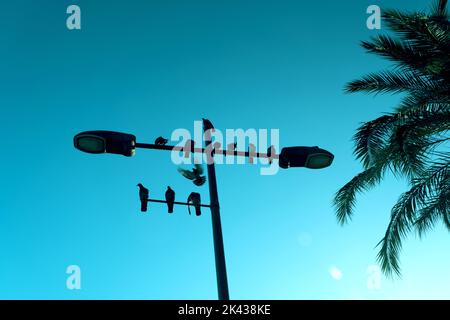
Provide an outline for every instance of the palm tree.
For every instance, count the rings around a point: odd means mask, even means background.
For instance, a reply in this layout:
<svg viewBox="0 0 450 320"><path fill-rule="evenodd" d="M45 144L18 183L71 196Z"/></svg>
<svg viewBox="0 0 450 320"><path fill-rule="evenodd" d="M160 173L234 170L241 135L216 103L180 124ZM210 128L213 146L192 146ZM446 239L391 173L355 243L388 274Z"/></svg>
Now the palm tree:
<svg viewBox="0 0 450 320"><path fill-rule="evenodd" d="M450 26L446 0L438 0L432 7L429 13L417 12L411 13L394 10L384 10L383 15L384 22L396 37L388 35L380 35L360 44L370 53L374 53L395 62L391 70L370 74L346 85L345 92L388 93L403 93L402 100L394 111L361 125L354 136L356 158L361 161L364 169L336 193L334 200L338 221L343 225L351 219L355 204L356 194L367 190L379 183L388 171L397 176L406 177L410 184L410 190L402 194L392 209L389 225L384 236L378 245L380 249L377 257L383 271L387 276L400 275L399 256L403 238L414 229L421 237L439 221L443 222L450 231L450 153L448 149L450 122Z"/></svg>

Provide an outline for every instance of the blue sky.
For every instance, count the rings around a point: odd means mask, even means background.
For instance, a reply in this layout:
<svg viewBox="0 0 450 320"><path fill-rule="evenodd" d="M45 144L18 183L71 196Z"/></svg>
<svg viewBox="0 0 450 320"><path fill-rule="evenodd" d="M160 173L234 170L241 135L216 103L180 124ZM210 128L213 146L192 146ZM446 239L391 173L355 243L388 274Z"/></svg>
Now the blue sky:
<svg viewBox="0 0 450 320"><path fill-rule="evenodd" d="M390 110L399 101L399 96L344 95L342 89L346 82L367 73L388 67L389 63L363 52L357 43L379 32L366 29L366 8L372 4L393 8L425 9L429 2L384 0L314 1L74 1L82 10L82 30L69 31L65 24L68 1L17 1L3 2L0 14L0 133L3 138L0 177L0 298L50 299L216 299L216 289L210 215L205 211L201 217L188 216L186 208L176 208L175 214L169 217L164 206L150 205L149 215L140 214L136 183L143 182L155 198L162 198L167 184L175 188L178 200L184 200L191 191L199 191L207 201L207 187L197 188L179 175L167 152L140 150L134 158L109 155L94 156L75 151L72 140L75 133L91 129L106 129L134 133L140 142L152 142L158 135L169 136L175 128L193 129L193 122L207 116L219 128L279 128L281 146L318 145L335 153L334 165L324 170L291 169L272 176L260 176L258 166L217 166L230 294L234 299L371 299L450 298L449 256L450 237L441 225L421 241L413 233L405 242L401 257L403 277L395 280L381 278L381 288L373 291L367 287L367 268L376 263L377 244L385 232L391 208L407 185L389 176L381 186L360 197L353 222L343 228L337 224L331 203L334 192L362 168L353 158L351 137L359 124ZM81 267L81 290L66 289L66 269L70 264ZM338 281L330 275L330 268L339 269L343 276Z"/></svg>

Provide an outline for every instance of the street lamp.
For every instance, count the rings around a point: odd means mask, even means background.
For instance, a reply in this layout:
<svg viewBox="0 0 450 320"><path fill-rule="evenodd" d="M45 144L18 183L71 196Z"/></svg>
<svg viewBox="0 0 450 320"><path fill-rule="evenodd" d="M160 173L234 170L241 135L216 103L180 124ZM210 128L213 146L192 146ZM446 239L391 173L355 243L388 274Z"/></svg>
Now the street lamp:
<svg viewBox="0 0 450 320"><path fill-rule="evenodd" d="M291 147L283 148L279 156L279 167L286 169L290 167L305 167L311 169L321 169L330 166L334 158L333 154L326 150L320 148L316 146L317 147Z"/></svg>
<svg viewBox="0 0 450 320"><path fill-rule="evenodd" d="M74 138L74 147L84 152L95 154L107 153L123 155L129 157L135 154L136 137L134 135L125 133L101 130L87 131L77 134Z"/></svg>
<svg viewBox="0 0 450 320"><path fill-rule="evenodd" d="M94 154L109 153L123 155L129 157L135 155L135 149L139 148L170 151L183 151L183 147L155 144L137 143L134 135L125 133L109 131L98 130L96 131L87 131L77 134L74 138L74 144L75 148L81 151ZM251 154L250 152L234 151L230 153L228 150L218 150L214 149L214 154L220 154L226 156L238 156L277 159L279 159L279 167L286 169L292 167L304 167L312 169L320 169L330 166L334 157L331 153L318 147L289 147L283 149L279 155L273 154L270 147L268 153L261 153ZM209 207L211 211L216 272L219 300L229 300L229 294L224 250L217 185L214 161L207 164L210 204L200 204L200 206ZM195 148L191 151L197 153L204 153L208 152L208 148L212 143L210 134L205 142L206 148ZM205 133L214 128L211 122L207 119L203 119L203 129ZM151 202L166 202L160 200L148 199ZM189 203L176 202L176 204L184 205L188 205Z"/></svg>

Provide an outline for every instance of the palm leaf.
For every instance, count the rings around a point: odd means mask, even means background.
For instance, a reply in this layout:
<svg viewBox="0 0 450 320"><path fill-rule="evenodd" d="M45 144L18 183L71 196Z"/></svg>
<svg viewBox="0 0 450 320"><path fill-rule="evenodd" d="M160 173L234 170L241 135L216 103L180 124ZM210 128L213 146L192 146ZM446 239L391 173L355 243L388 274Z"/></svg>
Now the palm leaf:
<svg viewBox="0 0 450 320"><path fill-rule="evenodd" d="M420 73L409 71L398 72L394 71L383 71L385 72L373 73L365 76L358 80L352 81L345 86L345 91L349 93L357 92L380 93L398 93L405 92L410 93L426 91L435 91L439 92L442 88L436 83L431 82L427 78L420 76Z"/></svg>
<svg viewBox="0 0 450 320"><path fill-rule="evenodd" d="M435 2L432 7L432 13L434 17L438 17L447 18L448 20L447 5L448 0L438 0L440 1L435 1Z"/></svg>
<svg viewBox="0 0 450 320"><path fill-rule="evenodd" d="M370 74L347 84L345 88L345 92L388 93L404 93L402 100L393 112L361 125L354 136L356 158L361 161L365 170L353 178L335 194L334 203L337 219L343 225L352 218L357 194L368 190L382 180L387 168L396 176L404 176L408 178L411 186L410 190L402 194L392 210L389 225L383 238L379 243L380 249L377 257L385 274L391 276L400 274L399 256L404 238L414 227L421 237L441 219L450 231L450 178L449 174L450 154L448 147L450 127L450 26L446 0L439 0L434 3L431 14L423 12L403 12L396 10L382 10L385 23L397 37L381 35L361 44L370 53L377 54L394 62L394 69L387 71Z"/></svg>
<svg viewBox="0 0 450 320"><path fill-rule="evenodd" d="M361 192L366 191L375 185L380 181L382 177L385 169L381 166L374 166L369 168L357 175L336 193L334 199L333 203L336 209L336 213L339 224L345 224L351 219L356 201L356 194Z"/></svg>
<svg viewBox="0 0 450 320"><path fill-rule="evenodd" d="M384 237L380 242L381 247L378 256L378 261L380 262L382 271L389 276L395 274L400 275L400 270L398 257L402 246L402 240L407 234L415 222L418 211L426 206L430 199L434 196L434 192L445 180L448 176L448 172L450 165L450 161L444 157L435 163L427 172L423 177L413 179L413 185L411 189L403 194L401 196L397 203L393 208L391 214L391 220L389 224ZM427 221L428 225L431 222Z"/></svg>

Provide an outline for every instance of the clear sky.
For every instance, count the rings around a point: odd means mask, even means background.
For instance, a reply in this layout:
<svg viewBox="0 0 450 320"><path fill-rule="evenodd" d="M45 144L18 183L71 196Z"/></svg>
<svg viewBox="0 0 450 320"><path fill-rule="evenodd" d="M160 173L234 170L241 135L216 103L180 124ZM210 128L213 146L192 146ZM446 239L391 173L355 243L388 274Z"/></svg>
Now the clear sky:
<svg viewBox="0 0 450 320"><path fill-rule="evenodd" d="M334 165L324 170L290 169L273 176L260 176L258 165L217 166L230 294L234 299L363 299L450 298L449 234L441 225L421 241L413 233L405 242L401 257L403 278L394 280L381 278L381 289L368 289L368 267L376 264L377 244L386 230L392 205L407 185L389 176L380 187L360 197L353 222L344 227L338 226L331 204L333 194L362 168L353 156L351 138L359 124L389 111L399 100L398 96L345 95L342 90L344 83L367 73L389 67L387 62L365 53L357 44L380 31L366 29L366 8L371 4L402 9L426 9L430 1L416 0L278 1L183 0L152 1L124 0L26 1L2 1L0 16L0 121L1 149L0 190L0 298L48 299L213 299L217 298L210 216L206 210L201 217L189 216L186 209L178 206L170 217L163 205L151 205L148 215L140 214L136 183L143 182L155 198L163 198L167 184L176 190L178 200L184 200L191 191L198 191L207 202L208 187L197 188L179 175L167 152L139 150L134 158L110 155L95 156L75 151L72 140L75 133L93 128L135 133L140 142L152 142L158 135L169 136L175 128L193 129L193 121L207 116L219 128L279 128L281 146L318 145L335 153ZM66 27L66 6L75 3L82 8L82 30L69 31ZM81 269L81 290L66 289L66 267L77 264Z"/></svg>

